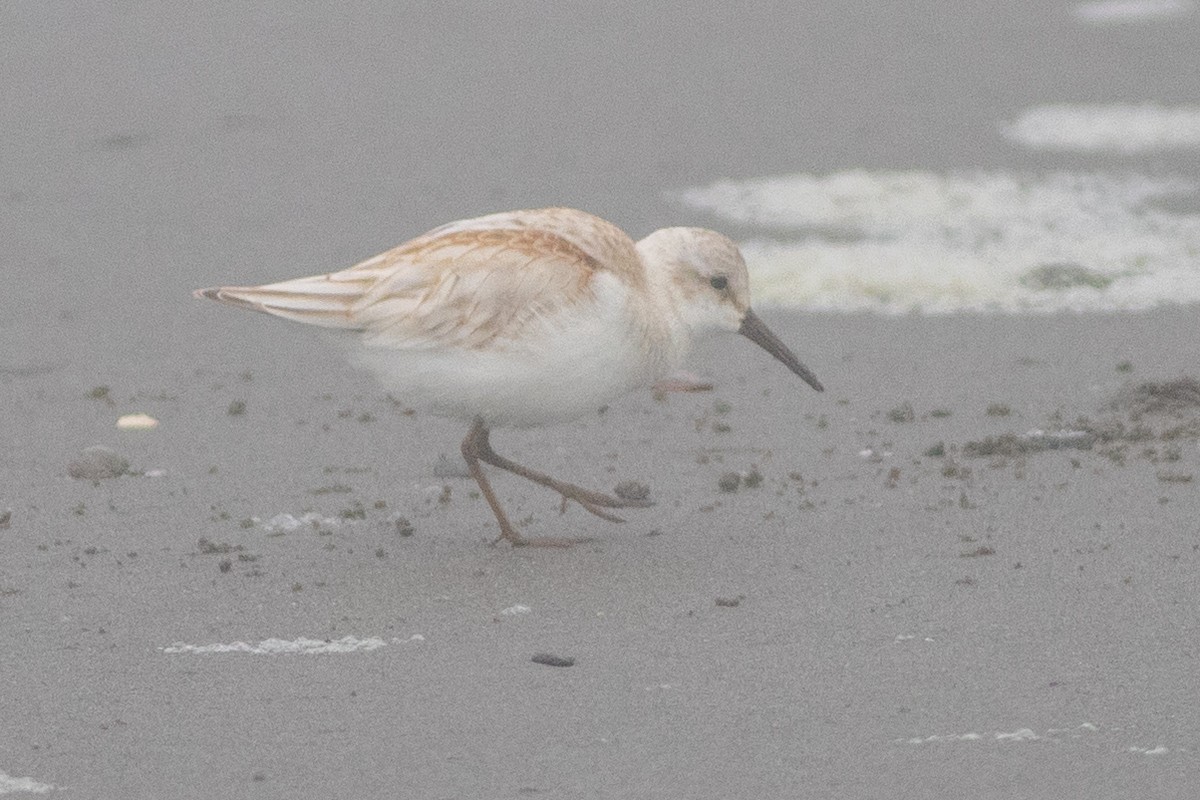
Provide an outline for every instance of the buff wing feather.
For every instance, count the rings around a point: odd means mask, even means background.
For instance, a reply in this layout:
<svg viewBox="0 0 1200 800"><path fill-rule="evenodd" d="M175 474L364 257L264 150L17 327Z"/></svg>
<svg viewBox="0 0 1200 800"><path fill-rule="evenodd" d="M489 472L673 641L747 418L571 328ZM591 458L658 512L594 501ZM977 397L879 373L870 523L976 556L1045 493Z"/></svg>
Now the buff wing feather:
<svg viewBox="0 0 1200 800"><path fill-rule="evenodd" d="M400 348L480 348L520 339L530 326L589 299L593 276L601 270L620 272L636 268L636 252L627 236L602 220L563 208L495 215L447 225L342 271L253 287L224 287L198 291L195 295L301 322L330 328L360 331L369 344ZM592 240L564 234L555 229L578 230L579 219L567 218L571 213L602 223Z"/></svg>

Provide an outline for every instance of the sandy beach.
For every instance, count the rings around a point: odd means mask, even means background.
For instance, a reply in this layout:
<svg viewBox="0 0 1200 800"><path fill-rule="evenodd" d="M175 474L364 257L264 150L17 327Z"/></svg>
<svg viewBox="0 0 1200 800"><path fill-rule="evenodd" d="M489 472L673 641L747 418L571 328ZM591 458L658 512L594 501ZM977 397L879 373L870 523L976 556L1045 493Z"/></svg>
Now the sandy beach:
<svg viewBox="0 0 1200 800"><path fill-rule="evenodd" d="M0 444L0 794L76 797L755 798L1187 798L1200 783L1198 661L1200 334L1194 305L1108 313L892 315L763 307L758 312L828 387L819 395L740 336L706 340L688 366L716 386L710 393L629 396L571 425L494 434L501 453L605 492L630 479L648 485L656 504L611 525L511 475L493 479L512 520L529 536L595 536L594 542L564 550L492 547L496 523L456 456L466 425L408 409L312 331L191 299L195 287L289 278L346 266L442 222L497 209L563 204L605 215L639 237L662 225L724 223L676 200L678 191L727 178L853 170L1120 170L1195 177L1194 150L1118 156L1027 150L1000 135L1001 123L1048 102L1194 97L1196 14L1114 29L1104 13L1023 3L917 15L866 2L797 11L722 9L682 17L666 4L601 4L559 12L528 2L494 15L468 5L442 11L321 6L293 16L221 6L63 11L10 3L0 13L0 65L16 89L0 128L7 169L0 179ZM1171 199L1179 230L1196 216L1194 193Z"/></svg>
<svg viewBox="0 0 1200 800"><path fill-rule="evenodd" d="M694 364L717 384L711 395L633 396L578 424L498 437L516 457L605 489L626 478L648 482L658 504L612 526L519 481L498 478L504 500L531 535L596 535L597 542L562 551L488 547L494 523L469 478L437 476L439 453L454 455L462 426L406 412L328 352L309 355L320 386L277 368L210 364L164 379L114 385L98 399L68 371L5 377L19 413L10 429L2 608L9 631L6 749L15 768L101 794L186 796L179 786L203 785L211 795L374 796L396 789L420 796L933 796L945 793L1061 797L1082 783L1101 782L1117 796L1165 786L1177 797L1199 776L1193 758L1196 535L1197 403L1132 419L1129 388L1186 376L1200 341L1188 310L1124 316L946 319L771 315L784 337L807 355L830 389L820 397L736 337L709 342ZM1034 446L975 456L970 445L1028 431L1119 431L1126 435L1043 451ZM112 446L140 473L93 483L66 476L74 446ZM268 640L340 642L350 653L262 655L186 650L239 642L270 651ZM285 331L256 318L244 322L262 348L289 354ZM157 431L117 432L112 421L135 408L162 421ZM543 651L576 661L564 670L530 662ZM318 518L287 531L276 515Z"/></svg>

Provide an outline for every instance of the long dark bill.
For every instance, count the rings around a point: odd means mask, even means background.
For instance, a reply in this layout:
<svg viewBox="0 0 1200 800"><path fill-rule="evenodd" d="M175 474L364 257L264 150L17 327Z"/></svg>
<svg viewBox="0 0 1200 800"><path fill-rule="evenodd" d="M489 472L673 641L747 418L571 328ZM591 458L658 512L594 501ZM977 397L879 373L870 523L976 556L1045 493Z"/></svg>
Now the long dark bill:
<svg viewBox="0 0 1200 800"><path fill-rule="evenodd" d="M747 310L738 332L757 344L781 362L818 392L823 391L823 386L811 371L797 359L791 351L751 310Z"/></svg>

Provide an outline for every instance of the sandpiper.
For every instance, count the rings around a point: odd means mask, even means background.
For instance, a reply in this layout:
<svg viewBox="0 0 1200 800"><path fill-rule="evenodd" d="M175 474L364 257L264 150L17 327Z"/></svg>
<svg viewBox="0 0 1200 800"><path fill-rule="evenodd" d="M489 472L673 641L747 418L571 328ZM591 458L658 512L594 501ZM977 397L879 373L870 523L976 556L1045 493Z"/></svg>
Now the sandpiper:
<svg viewBox="0 0 1200 800"><path fill-rule="evenodd" d="M754 341L819 392L824 387L751 309L746 265L734 241L712 230L688 227L662 228L636 243L614 224L578 209L548 208L499 213L450 223L342 271L253 287L226 287L198 290L195 295L293 320L348 332L357 337L356 358L408 404L467 420L471 426L461 446L463 457L499 523L500 538L514 545L567 545L579 539L522 537L511 523L491 487L481 461L550 488L604 520L623 521L605 509L649 506L649 500L623 498L588 490L518 464L494 452L488 437L493 426L539 426L577 418L634 389L657 382L678 368L695 335L711 330L735 331Z"/></svg>

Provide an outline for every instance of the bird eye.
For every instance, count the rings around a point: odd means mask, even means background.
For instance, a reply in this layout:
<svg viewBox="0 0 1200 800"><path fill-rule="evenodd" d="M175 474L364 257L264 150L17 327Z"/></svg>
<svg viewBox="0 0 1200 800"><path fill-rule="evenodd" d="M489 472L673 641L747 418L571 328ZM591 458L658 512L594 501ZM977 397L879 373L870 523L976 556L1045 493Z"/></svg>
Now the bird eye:
<svg viewBox="0 0 1200 800"><path fill-rule="evenodd" d="M722 291L726 289L728 285L728 279L724 276L719 275L711 278L710 280L710 284L715 290Z"/></svg>

